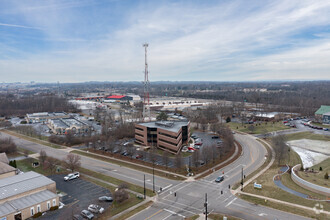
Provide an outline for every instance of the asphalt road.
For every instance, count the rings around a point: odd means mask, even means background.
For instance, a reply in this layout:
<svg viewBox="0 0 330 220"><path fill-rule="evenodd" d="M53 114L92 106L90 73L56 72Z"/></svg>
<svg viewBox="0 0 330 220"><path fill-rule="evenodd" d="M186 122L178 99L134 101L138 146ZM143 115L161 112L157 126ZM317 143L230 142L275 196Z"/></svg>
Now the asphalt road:
<svg viewBox="0 0 330 220"><path fill-rule="evenodd" d="M143 179L146 174L146 188L153 189L152 174L147 173L114 164L109 163L95 159L89 157L81 156L81 166L84 168L116 178L143 187L144 183ZM6 138L11 137L16 144L20 147L38 153L43 149L47 154L47 155L55 158L61 160L65 159L65 157L70 153L65 149L57 149L25 140L5 133L1 132L1 137ZM171 180L157 176L155 176L155 189L159 191L159 187L166 188L179 183L179 181Z"/></svg>
<svg viewBox="0 0 330 220"><path fill-rule="evenodd" d="M265 159L266 151L263 145L256 141L254 137L246 135L235 134L235 139L239 141L243 147L243 155L233 163L227 166L222 170L215 172L208 176L198 181L192 181L180 182L159 177L156 177L156 191L161 187L165 190L159 195L154 205L129 219L179 219L196 214L203 213L205 193L208 195L208 208L209 212L218 212L238 217L244 219L306 219L304 217L261 206L255 205L239 199L231 194L229 187L240 181L242 167L245 175L247 175L262 165ZM143 175L146 174L146 186L152 190L152 175L139 171L82 156L82 167L111 176L138 185L143 186ZM16 144L20 147L36 152L40 152L41 148L46 151L48 155L60 159L65 158L68 153L65 149L55 149L11 136ZM213 182L223 171L226 179L220 183ZM2 133L2 137L9 137L10 135Z"/></svg>
<svg viewBox="0 0 330 220"><path fill-rule="evenodd" d="M162 219L180 219L197 214L204 213L205 194L207 194L208 206L208 212L218 212L238 217L244 219L249 219L253 220L258 219L306 219L306 218L292 214L269 208L252 204L238 198L231 194L229 187L241 180L241 172L243 167L243 174L247 175L262 165L265 159L266 151L262 144L256 141L254 137L246 135L235 134L235 138L243 145L243 153L241 157L233 163L227 166L222 170L215 172L201 180L189 182L182 182L166 190L158 196L157 200L154 205L147 209L130 218L130 220L141 219L155 220ZM225 180L219 184L214 181L224 171Z"/></svg>

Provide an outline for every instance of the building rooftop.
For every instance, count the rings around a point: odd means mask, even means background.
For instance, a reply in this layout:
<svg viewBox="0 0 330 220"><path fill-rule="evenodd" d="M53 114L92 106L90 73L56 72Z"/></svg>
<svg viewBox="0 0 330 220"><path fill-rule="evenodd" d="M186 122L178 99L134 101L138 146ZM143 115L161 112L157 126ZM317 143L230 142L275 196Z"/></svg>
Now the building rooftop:
<svg viewBox="0 0 330 220"><path fill-rule="evenodd" d="M32 190L36 189L40 187L55 183L54 181L42 175L32 171L21 174L2 179L0 179L0 200L6 199L7 198L13 196Z"/></svg>
<svg viewBox="0 0 330 220"><path fill-rule="evenodd" d="M7 156L6 153L0 153L0 162L2 162L8 164L9 164L9 161Z"/></svg>
<svg viewBox="0 0 330 220"><path fill-rule="evenodd" d="M182 126L187 126L189 123L189 121L154 121L156 122L151 122L139 123L139 125L140 125L152 128L158 128L174 132L178 132L180 130Z"/></svg>
<svg viewBox="0 0 330 220"><path fill-rule="evenodd" d="M330 106L322 105L321 106L315 113L315 114L320 115L324 115L322 114L326 113L330 112Z"/></svg>
<svg viewBox="0 0 330 220"><path fill-rule="evenodd" d="M51 119L51 120L56 127L67 128L71 127L71 126L75 125L80 127L86 125L86 123L85 123L73 118L62 118L60 119Z"/></svg>
<svg viewBox="0 0 330 220"><path fill-rule="evenodd" d="M24 209L33 205L42 203L43 202L48 201L53 198L57 196L56 194L48 190L44 190L44 191L39 192L29 195L19 198L9 201L7 201L2 204L0 204L0 216L4 216L17 211L20 210Z"/></svg>
<svg viewBox="0 0 330 220"><path fill-rule="evenodd" d="M122 95L111 95L113 96L108 96L107 99L120 99L126 96Z"/></svg>
<svg viewBox="0 0 330 220"><path fill-rule="evenodd" d="M37 113L27 114L27 117L32 118L44 117L48 117L63 116L63 117L68 115L66 114L68 113L62 112L51 112L53 113L47 112L39 112Z"/></svg>

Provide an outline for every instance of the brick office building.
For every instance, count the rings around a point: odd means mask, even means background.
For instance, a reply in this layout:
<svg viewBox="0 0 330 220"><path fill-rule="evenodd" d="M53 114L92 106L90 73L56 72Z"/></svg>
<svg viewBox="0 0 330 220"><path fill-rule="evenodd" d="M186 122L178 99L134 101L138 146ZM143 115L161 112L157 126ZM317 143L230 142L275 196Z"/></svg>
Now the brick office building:
<svg viewBox="0 0 330 220"><path fill-rule="evenodd" d="M146 146L155 146L164 150L177 154L181 149L183 145L188 143L190 135L190 121L159 121L157 122L152 122L140 123L135 125L135 137L136 143Z"/></svg>

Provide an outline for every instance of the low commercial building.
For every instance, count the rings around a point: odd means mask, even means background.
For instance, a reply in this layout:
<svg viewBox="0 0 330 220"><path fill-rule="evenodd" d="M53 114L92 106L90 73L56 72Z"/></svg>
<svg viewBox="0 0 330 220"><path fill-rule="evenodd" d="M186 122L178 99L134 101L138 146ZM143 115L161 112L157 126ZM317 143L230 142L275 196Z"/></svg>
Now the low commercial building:
<svg viewBox="0 0 330 220"><path fill-rule="evenodd" d="M52 119L48 120L48 127L56 134L66 134L69 132L71 132L75 134L81 134L86 133L88 132L90 128L88 124L74 118L60 118L58 119Z"/></svg>
<svg viewBox="0 0 330 220"><path fill-rule="evenodd" d="M322 123L325 124L330 124L330 112L326 112L328 113L323 114Z"/></svg>
<svg viewBox="0 0 330 220"><path fill-rule="evenodd" d="M36 123L45 122L50 119L63 118L68 118L71 116L64 112L51 112L53 113L47 112L40 112L38 113L26 114L26 116L25 118L28 123Z"/></svg>
<svg viewBox="0 0 330 220"><path fill-rule="evenodd" d="M104 102L125 102L133 100L133 97L129 96L121 95L110 95L112 96L107 96L104 100Z"/></svg>
<svg viewBox="0 0 330 220"><path fill-rule="evenodd" d="M1 179L16 175L16 171L17 169L9 165L9 161L7 157L6 153L0 153L0 179Z"/></svg>
<svg viewBox="0 0 330 220"><path fill-rule="evenodd" d="M40 174L31 171L29 172L5 178L0 180L0 219L7 220L23 220L31 217L37 214L35 213L48 211L52 206L58 206L59 202L59 197L56 193L56 183L52 180Z"/></svg>
<svg viewBox="0 0 330 220"><path fill-rule="evenodd" d="M136 143L146 146L155 146L164 150L177 154L181 149L183 145L188 143L190 135L190 121L158 121L154 122L139 123L135 125L135 137Z"/></svg>
<svg viewBox="0 0 330 220"><path fill-rule="evenodd" d="M316 121L322 123L323 121L323 115L327 116L327 115L330 111L330 106L322 105L321 106L315 113L315 117ZM325 118L327 118L326 116Z"/></svg>

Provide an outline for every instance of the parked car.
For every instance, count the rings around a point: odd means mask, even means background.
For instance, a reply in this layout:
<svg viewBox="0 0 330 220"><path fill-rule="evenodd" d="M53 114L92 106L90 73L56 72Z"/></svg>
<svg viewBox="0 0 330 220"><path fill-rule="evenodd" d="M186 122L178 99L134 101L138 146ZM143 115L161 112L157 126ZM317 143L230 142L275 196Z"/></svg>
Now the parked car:
<svg viewBox="0 0 330 220"><path fill-rule="evenodd" d="M200 145L194 145L195 150L196 149L200 149Z"/></svg>
<svg viewBox="0 0 330 220"><path fill-rule="evenodd" d="M135 157L135 159L142 159L143 157L143 155L141 154L137 154Z"/></svg>
<svg viewBox="0 0 330 220"><path fill-rule="evenodd" d="M214 181L219 183L222 182L224 180L224 176L220 176Z"/></svg>
<svg viewBox="0 0 330 220"><path fill-rule="evenodd" d="M94 218L94 216L90 211L86 210L82 210L81 213L81 215L85 218L89 219L90 220Z"/></svg>
<svg viewBox="0 0 330 220"><path fill-rule="evenodd" d="M188 150L188 148L187 147L183 147L181 151L183 152L187 152Z"/></svg>
<svg viewBox="0 0 330 220"><path fill-rule="evenodd" d="M80 173L78 172L74 172L76 173L71 173L64 177L64 180L67 181L79 178L80 177Z"/></svg>
<svg viewBox="0 0 330 220"><path fill-rule="evenodd" d="M202 145L204 143L200 142L196 142L195 145Z"/></svg>
<svg viewBox="0 0 330 220"><path fill-rule="evenodd" d="M81 215L77 214L76 214L74 215L73 216L73 220L84 220L84 219Z"/></svg>
<svg viewBox="0 0 330 220"><path fill-rule="evenodd" d="M126 156L130 155L127 153L129 152L124 151L121 155Z"/></svg>
<svg viewBox="0 0 330 220"><path fill-rule="evenodd" d="M330 129L326 128L323 128L324 131L328 131Z"/></svg>
<svg viewBox="0 0 330 220"><path fill-rule="evenodd" d="M99 201L112 202L113 200L113 198L109 196L102 196L98 198Z"/></svg>
<svg viewBox="0 0 330 220"><path fill-rule="evenodd" d="M212 136L212 139L219 139L219 136Z"/></svg>
<svg viewBox="0 0 330 220"><path fill-rule="evenodd" d="M95 213L103 213L104 209L104 208L98 205L94 204L90 204L88 208L89 211Z"/></svg>
<svg viewBox="0 0 330 220"><path fill-rule="evenodd" d="M192 147L188 147L188 150L192 150L195 151L196 149Z"/></svg>

